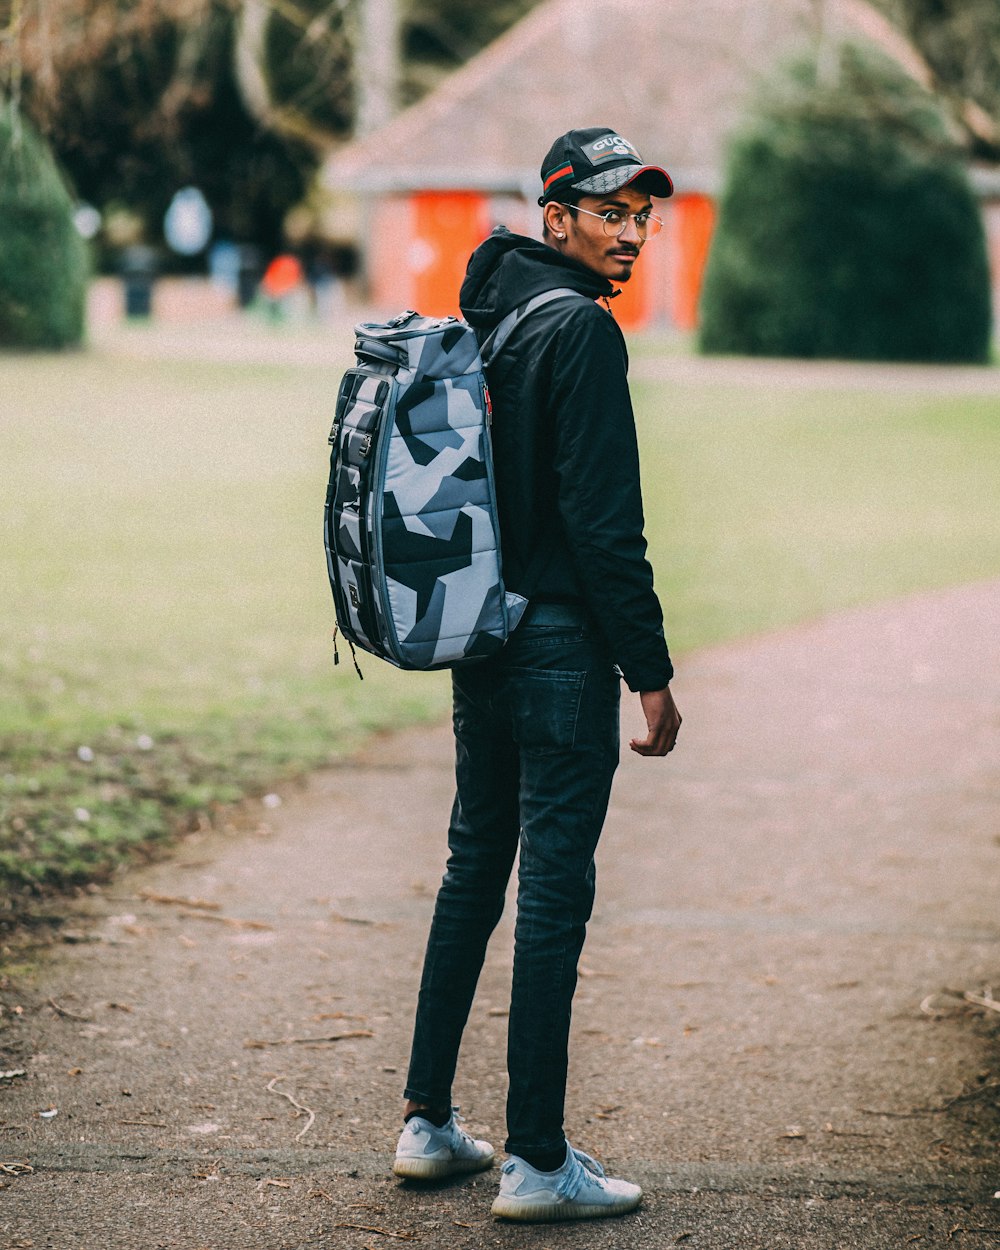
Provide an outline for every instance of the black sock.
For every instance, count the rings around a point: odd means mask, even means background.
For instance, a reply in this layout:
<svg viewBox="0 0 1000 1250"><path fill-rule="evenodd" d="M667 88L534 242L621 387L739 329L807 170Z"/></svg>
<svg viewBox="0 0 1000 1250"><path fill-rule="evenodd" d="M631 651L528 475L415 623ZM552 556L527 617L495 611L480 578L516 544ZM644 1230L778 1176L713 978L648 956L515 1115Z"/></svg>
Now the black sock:
<svg viewBox="0 0 1000 1250"><path fill-rule="evenodd" d="M567 1148L565 1144L555 1151L522 1153L518 1156L539 1172L553 1172L561 1168L566 1161L567 1155Z"/></svg>
<svg viewBox="0 0 1000 1250"><path fill-rule="evenodd" d="M404 1117L404 1123L408 1123L413 1117L418 1116L426 1120L436 1127L443 1128L451 1118L452 1111L450 1107L445 1110L432 1108L420 1109L411 1112Z"/></svg>

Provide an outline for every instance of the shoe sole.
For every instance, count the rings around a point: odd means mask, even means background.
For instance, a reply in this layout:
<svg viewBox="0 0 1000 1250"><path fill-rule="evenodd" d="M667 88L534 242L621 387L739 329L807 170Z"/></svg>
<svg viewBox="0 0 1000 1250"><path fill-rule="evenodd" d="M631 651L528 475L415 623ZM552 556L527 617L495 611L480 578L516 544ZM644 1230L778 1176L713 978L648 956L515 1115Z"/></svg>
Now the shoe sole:
<svg viewBox="0 0 1000 1250"><path fill-rule="evenodd" d="M488 1169L494 1165L495 1155L491 1153L487 1158L467 1160L445 1160L403 1156L395 1158L392 1170L394 1174L404 1179L421 1180L434 1180L452 1175L465 1174Z"/></svg>
<svg viewBox="0 0 1000 1250"><path fill-rule="evenodd" d="M534 1203L498 1196L492 1204L491 1213L494 1217L514 1221L537 1222L551 1222L614 1217L629 1213L637 1209L641 1202L641 1194L613 1206L603 1204L549 1203Z"/></svg>

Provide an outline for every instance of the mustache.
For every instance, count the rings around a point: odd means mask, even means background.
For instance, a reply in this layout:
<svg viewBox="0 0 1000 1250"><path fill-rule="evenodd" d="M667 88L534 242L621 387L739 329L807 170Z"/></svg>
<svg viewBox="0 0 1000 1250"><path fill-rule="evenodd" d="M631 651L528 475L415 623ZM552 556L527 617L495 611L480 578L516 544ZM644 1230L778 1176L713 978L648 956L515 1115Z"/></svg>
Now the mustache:
<svg viewBox="0 0 1000 1250"><path fill-rule="evenodd" d="M624 243L619 243L609 251L613 253L627 253L637 258L639 254L639 248L632 244Z"/></svg>

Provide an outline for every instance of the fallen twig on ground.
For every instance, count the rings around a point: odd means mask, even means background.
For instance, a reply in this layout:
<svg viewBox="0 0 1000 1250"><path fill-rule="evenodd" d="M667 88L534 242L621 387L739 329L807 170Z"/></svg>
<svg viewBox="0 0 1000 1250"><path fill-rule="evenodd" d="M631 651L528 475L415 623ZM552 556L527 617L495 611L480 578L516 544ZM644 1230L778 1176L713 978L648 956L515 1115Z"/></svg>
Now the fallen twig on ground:
<svg viewBox="0 0 1000 1250"><path fill-rule="evenodd" d="M48 1004L59 1016L76 1021L89 1023L93 1021L93 1016L86 1016L75 1013L59 1004L53 997L48 998Z"/></svg>
<svg viewBox="0 0 1000 1250"><path fill-rule="evenodd" d="M267 1090L287 1099L296 1109L296 1117L301 1113L308 1116L308 1121L296 1136L295 1140L300 1140L311 1127L315 1120L315 1112L309 1108L300 1103L288 1093L274 1088L276 1082L284 1078L279 1076L272 1079L267 1086Z"/></svg>
<svg viewBox="0 0 1000 1250"><path fill-rule="evenodd" d="M923 1115L934 1114L944 1108L917 1108L902 1112L884 1109L862 1107L858 1109L860 1114L892 1118L918 1118Z"/></svg>
<svg viewBox="0 0 1000 1250"><path fill-rule="evenodd" d="M0 1162L0 1172L5 1174L14 1176L33 1173L34 1169L31 1165L21 1162Z"/></svg>
<svg viewBox="0 0 1000 1250"><path fill-rule="evenodd" d="M944 1111L955 1105L960 1103L973 1101L988 1094L1000 1092L1000 1082L988 1082L973 1090L965 1091L946 1101L938 1110Z"/></svg>
<svg viewBox="0 0 1000 1250"><path fill-rule="evenodd" d="M194 911L183 911L179 913L182 918L215 922L235 928L272 931L274 926L262 921L229 917Z"/></svg>
<svg viewBox="0 0 1000 1250"><path fill-rule="evenodd" d="M416 1235L411 1232L400 1232L388 1230L373 1226L369 1226L353 1223L342 1222L335 1225L334 1227L364 1231L377 1234L382 1236L404 1240L416 1240Z"/></svg>
<svg viewBox="0 0 1000 1250"><path fill-rule="evenodd" d="M940 1018L962 1012L970 1005L1000 1013L1000 1000L994 999L991 988L986 988L981 994L965 991L946 989L926 995L920 1004L920 1012L935 1018ZM955 1000L951 1005L934 1005L937 998L949 998Z"/></svg>
<svg viewBox="0 0 1000 1250"><path fill-rule="evenodd" d="M895 1118L916 1118L926 1115L941 1114L961 1103L970 1102L989 1094L1000 1093L1000 1081L985 1083L977 1089L966 1090L936 1106L913 1108L906 1112L893 1111L885 1109L859 1108L860 1113Z"/></svg>
<svg viewBox="0 0 1000 1250"><path fill-rule="evenodd" d="M244 1044L244 1048L253 1049L261 1049L273 1046L314 1043L330 1043L357 1038L371 1038L375 1034L370 1030L352 1030L346 1032L320 1036L292 1037L273 1039L249 1039Z"/></svg>
<svg viewBox="0 0 1000 1250"><path fill-rule="evenodd" d="M919 1008L921 1012L934 1018L939 1018L957 1011L962 1010L961 1006L954 1006L948 1011L933 1005L934 1001L943 994L951 994L947 991L929 993L921 1002Z"/></svg>
<svg viewBox="0 0 1000 1250"><path fill-rule="evenodd" d="M984 995L977 995L967 991L963 995L964 1000L968 1002L995 1012L1000 1012L1000 1001L993 998L991 991L987 990Z"/></svg>
<svg viewBox="0 0 1000 1250"><path fill-rule="evenodd" d="M221 904L217 902L195 898L162 894L149 889L144 889L139 892L139 897L143 900L160 904L212 911L221 910Z"/></svg>

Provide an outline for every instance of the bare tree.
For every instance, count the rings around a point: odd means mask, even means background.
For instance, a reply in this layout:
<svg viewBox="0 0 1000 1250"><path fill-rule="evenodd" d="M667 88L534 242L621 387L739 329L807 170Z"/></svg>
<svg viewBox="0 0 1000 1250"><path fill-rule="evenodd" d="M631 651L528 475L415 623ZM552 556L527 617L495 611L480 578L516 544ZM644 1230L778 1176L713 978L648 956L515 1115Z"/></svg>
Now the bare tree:
<svg viewBox="0 0 1000 1250"><path fill-rule="evenodd" d="M68 82L80 97L95 89L92 80L113 68L134 81L154 108L147 124L170 132L183 108L205 94L208 40L221 19L231 26L234 75L247 109L262 127L304 143L322 153L350 127L349 12L352 0L0 0L0 91L19 101L27 94L29 110L45 129L55 125ZM317 121L291 90L283 99L280 78L268 62L277 24L285 35L282 51L299 61L301 76L308 79L309 94L324 99L328 113L339 110L339 126Z"/></svg>
<svg viewBox="0 0 1000 1250"><path fill-rule="evenodd" d="M1000 164L1000 4L995 0L874 0L906 36L923 61L929 86L946 104L965 135L970 153L974 158Z"/></svg>
<svg viewBox="0 0 1000 1250"><path fill-rule="evenodd" d="M102 206L115 199L154 221L179 185L195 180L207 193L220 225L237 238L259 234L251 218L264 214L273 237L284 214L304 193L311 172L331 149L387 118L397 102L412 100L529 9L536 0L362 0L0 0L0 100L11 100L42 129L83 196ZM417 79L398 72L395 55L366 56L365 36L376 24L380 43L398 43L390 29L398 22L400 55L421 69Z"/></svg>

